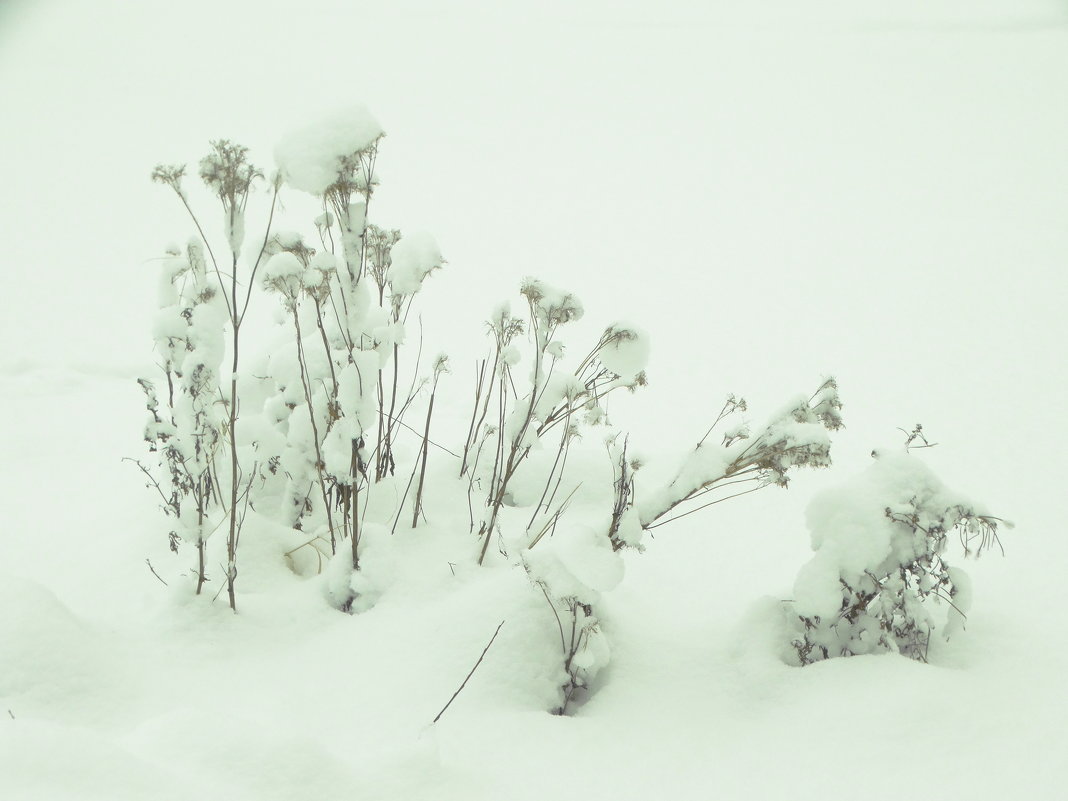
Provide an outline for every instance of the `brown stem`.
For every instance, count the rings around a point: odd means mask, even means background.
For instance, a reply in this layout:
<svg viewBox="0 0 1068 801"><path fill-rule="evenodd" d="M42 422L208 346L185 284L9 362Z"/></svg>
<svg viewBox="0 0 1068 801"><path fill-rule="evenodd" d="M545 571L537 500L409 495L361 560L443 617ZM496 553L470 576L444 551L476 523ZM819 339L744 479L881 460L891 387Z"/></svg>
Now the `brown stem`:
<svg viewBox="0 0 1068 801"><path fill-rule="evenodd" d="M325 465L321 452L321 447L309 383L307 378L306 361L303 349L298 310L294 302L292 313L295 327L298 356L302 384L308 409L313 435L316 459L315 465L329 529L332 553L336 553L336 534L332 514L331 506L324 475Z"/></svg>
<svg viewBox="0 0 1068 801"><path fill-rule="evenodd" d="M421 461L419 480L417 487L413 513L412 528L416 528L421 508L421 503L428 457L428 438L436 393L437 377L436 375L429 403L420 457Z"/></svg>

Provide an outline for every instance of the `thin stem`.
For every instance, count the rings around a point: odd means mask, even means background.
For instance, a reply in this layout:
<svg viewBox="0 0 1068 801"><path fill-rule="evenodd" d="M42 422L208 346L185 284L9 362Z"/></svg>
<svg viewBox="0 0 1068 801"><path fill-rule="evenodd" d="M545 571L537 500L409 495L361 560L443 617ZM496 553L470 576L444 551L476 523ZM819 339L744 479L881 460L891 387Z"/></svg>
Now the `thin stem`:
<svg viewBox="0 0 1068 801"><path fill-rule="evenodd" d="M702 505L664 521L643 526L644 530L651 530L687 516L715 504L757 491L764 488L769 485L763 484L760 486L718 499Z"/></svg>
<svg viewBox="0 0 1068 801"><path fill-rule="evenodd" d="M435 375L433 387L430 398L420 456L421 465L414 506L412 528L416 528L421 508L421 503L428 457L428 440L437 387L438 375Z"/></svg>
<svg viewBox="0 0 1068 801"><path fill-rule="evenodd" d="M496 638L504 624L506 620L502 620L471 670L446 704L435 717L431 724L437 723L449 707L466 685L483 660Z"/></svg>
<svg viewBox="0 0 1068 801"><path fill-rule="evenodd" d="M483 359L480 364L476 362L476 373L475 396L469 427L465 442L460 473L461 479L467 471L467 460L469 451L475 436L475 428L480 398L484 385L487 360Z"/></svg>

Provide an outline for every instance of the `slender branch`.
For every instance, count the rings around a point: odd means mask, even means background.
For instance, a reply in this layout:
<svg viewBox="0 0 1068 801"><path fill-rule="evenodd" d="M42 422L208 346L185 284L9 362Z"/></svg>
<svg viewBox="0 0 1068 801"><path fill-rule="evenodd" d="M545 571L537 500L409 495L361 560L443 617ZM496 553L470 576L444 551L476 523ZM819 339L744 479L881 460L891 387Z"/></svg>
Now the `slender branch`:
<svg viewBox="0 0 1068 801"><path fill-rule="evenodd" d="M238 323L243 320L249 305L256 274L264 256L269 242L271 228L275 212L280 184L276 184L274 191L266 229L263 242L256 260L250 273L246 295L240 316L237 319Z"/></svg>
<svg viewBox="0 0 1068 801"><path fill-rule="evenodd" d="M446 704L433 720L431 725L438 722L448 708L463 689L483 660L490 647L491 647L505 621L506 620L502 620L473 667L456 691Z"/></svg>
<svg viewBox="0 0 1068 801"><path fill-rule="evenodd" d="M219 266L208 239L205 234L197 217L190 206L183 192L175 188L175 191L183 205L186 209L195 225L208 253L221 286L226 287ZM235 310L230 307L230 302L224 290L222 295L227 307L231 322L235 322Z"/></svg>
<svg viewBox="0 0 1068 801"><path fill-rule="evenodd" d="M687 516L715 504L750 493L755 492L768 486L768 484L761 484L760 486L718 499L702 505L671 518L642 527L646 530L651 530Z"/></svg>
<svg viewBox="0 0 1068 801"><path fill-rule="evenodd" d="M146 558L145 561L153 575L162 583L166 586L169 586L167 582L161 578L154 568L151 564L150 559Z"/></svg>

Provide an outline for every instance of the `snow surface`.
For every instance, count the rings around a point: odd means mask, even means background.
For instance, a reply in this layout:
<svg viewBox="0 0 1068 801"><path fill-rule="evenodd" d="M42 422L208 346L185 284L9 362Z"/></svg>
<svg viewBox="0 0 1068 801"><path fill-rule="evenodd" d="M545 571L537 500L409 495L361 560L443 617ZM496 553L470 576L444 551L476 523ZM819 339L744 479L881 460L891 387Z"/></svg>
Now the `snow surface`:
<svg viewBox="0 0 1068 801"><path fill-rule="evenodd" d="M1068 381L1055 349L1066 340L1068 135L1068 13L1054 0L763 3L541 3L526 9L473 0L446 7L408 0L356 12L350 3L310 3L269 14L259 5L197 2L174 9L161 3L2 4L0 22L0 97L16 125L0 155L6 263L13 284L0 319L0 499L0 798L27 801L77 799L685 799L898 799L915 787L953 799L1057 798L1068 781L1063 511L1060 471ZM600 585L598 613L612 654L589 701L570 719L544 713L559 678L557 628L524 573L499 564L477 572L426 528L379 552L374 609L347 617L325 603L320 582L298 578L286 562L290 533L255 517L242 545L241 614L187 594L188 552L169 554L156 501L127 456L142 457L143 398L133 379L152 367L158 262L165 242L195 233L174 197L146 179L156 161L195 160L210 138L236 136L264 166L278 132L304 125L304 104L327 107L360 95L389 123L388 179L376 193L369 214L435 232L450 260L422 310L427 337L468 363L484 354L482 319L529 274L575 290L588 312L565 337L574 356L613 319L635 319L656 344L645 393L613 400L608 412L643 452L642 487L667 480L731 390L744 393L759 416L830 370L841 380L848 429L832 434L834 467L688 517L646 538L646 553L625 553L620 583L608 558L584 583ZM866 467L870 453L919 419L940 445L921 454L947 483L1017 522L1000 553L967 563L973 598L962 635L932 644L931 665L873 655L791 669L779 657L781 607L810 551L803 512L815 493ZM320 192L340 151L368 142L377 130L314 150L300 188ZM458 370L441 405L441 428L464 428L471 380ZM429 725L505 620L478 671L437 725ZM250 199L244 248L262 237L263 192ZM322 207L286 193L290 214L310 221ZM588 543L559 540L561 565ZM576 512L576 530L600 524L590 510ZM209 236L225 243L220 220L205 215ZM608 468L604 459L579 463L591 476ZM269 320L278 303L249 309ZM306 548L289 558L315 566Z"/></svg>

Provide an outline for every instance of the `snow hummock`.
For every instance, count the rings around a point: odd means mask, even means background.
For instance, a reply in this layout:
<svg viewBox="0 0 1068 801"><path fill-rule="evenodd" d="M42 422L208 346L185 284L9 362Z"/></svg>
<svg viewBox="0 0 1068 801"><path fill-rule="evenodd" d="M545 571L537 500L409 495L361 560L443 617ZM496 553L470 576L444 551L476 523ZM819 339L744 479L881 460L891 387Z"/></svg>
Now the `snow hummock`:
<svg viewBox="0 0 1068 801"><path fill-rule="evenodd" d="M363 105L355 105L324 117L285 136L275 148L275 159L286 183L294 188L319 196L338 179L342 159L366 149L385 133L378 122Z"/></svg>

